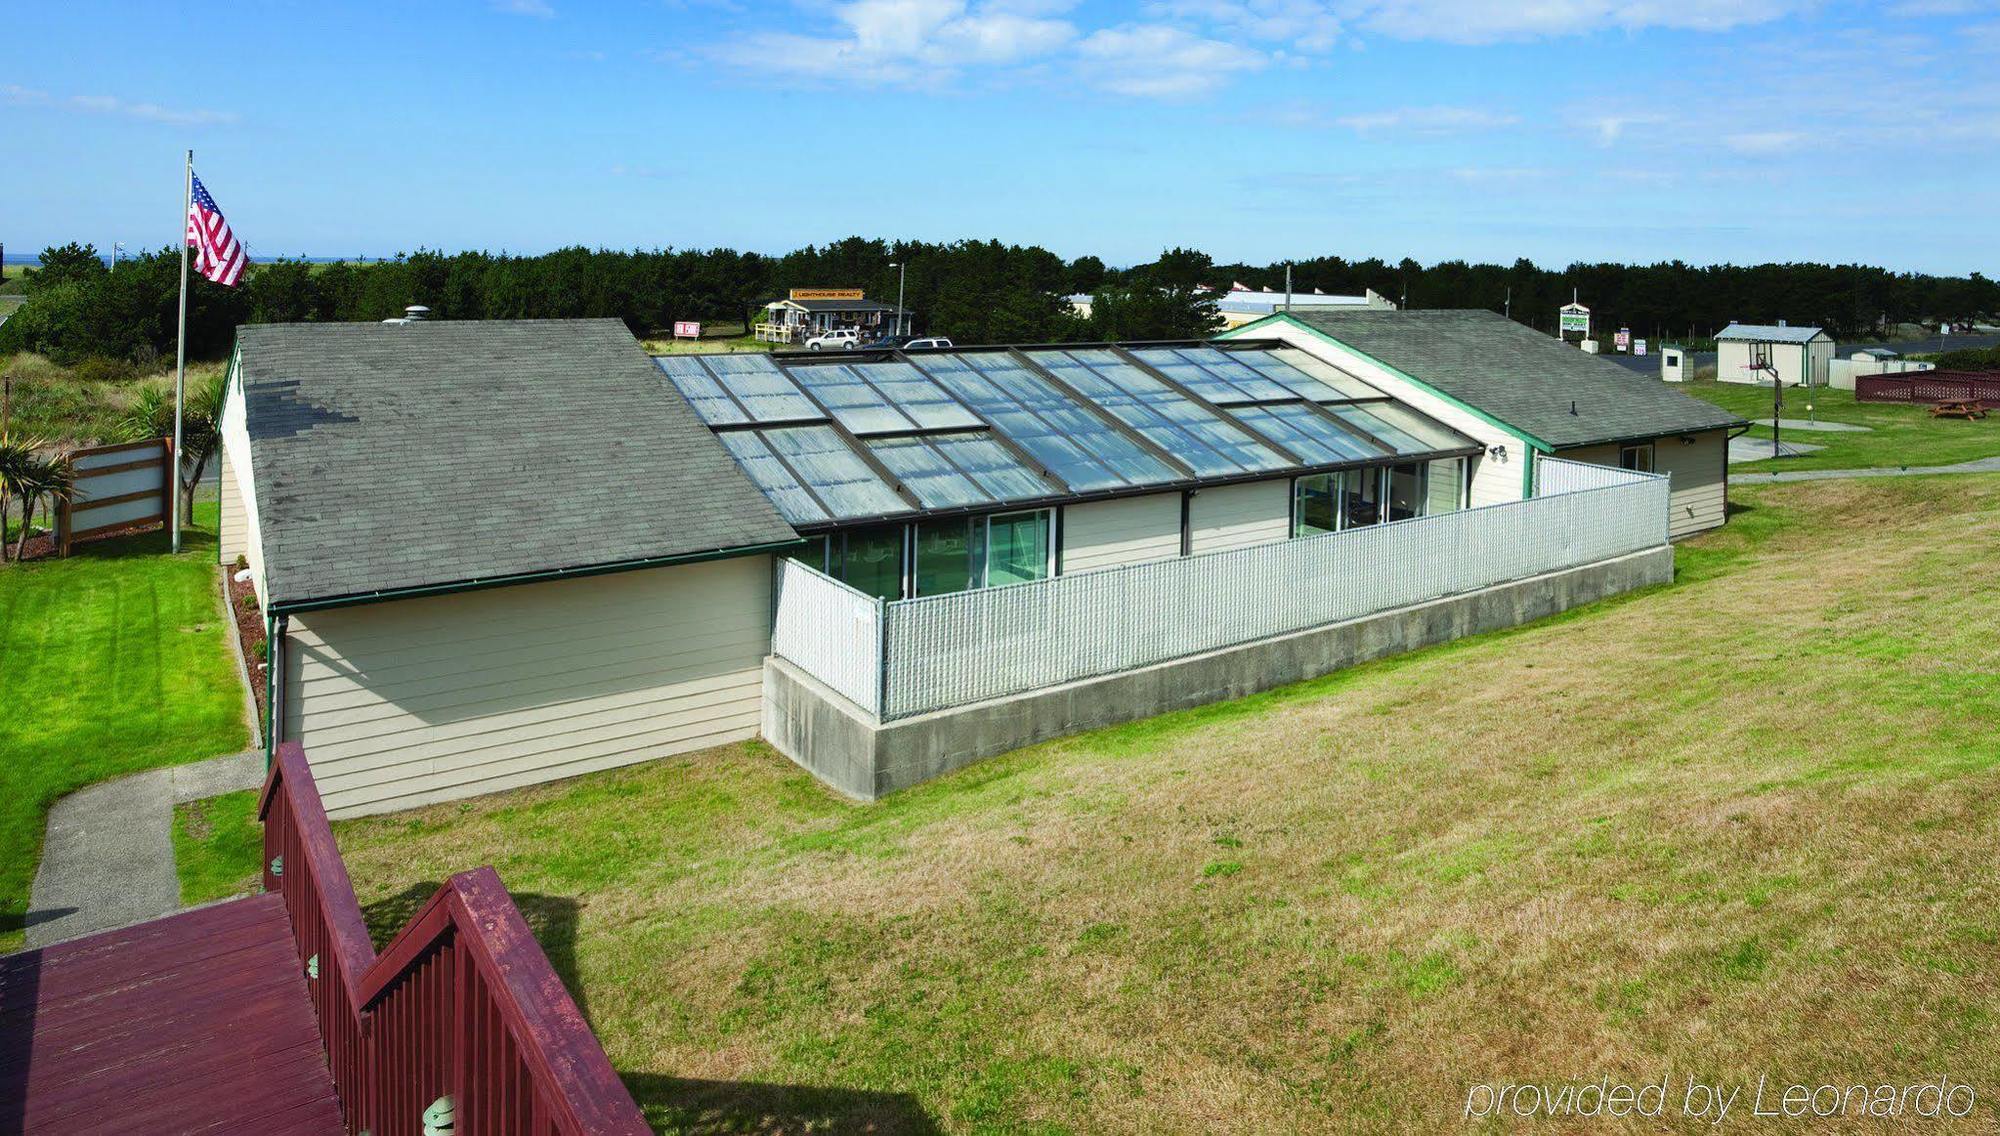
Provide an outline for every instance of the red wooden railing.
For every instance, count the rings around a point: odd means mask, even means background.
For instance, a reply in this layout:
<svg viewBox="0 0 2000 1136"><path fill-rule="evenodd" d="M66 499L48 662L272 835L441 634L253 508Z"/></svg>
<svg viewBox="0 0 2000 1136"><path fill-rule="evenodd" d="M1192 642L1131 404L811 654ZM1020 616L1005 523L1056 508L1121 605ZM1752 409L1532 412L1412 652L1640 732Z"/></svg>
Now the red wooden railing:
<svg viewBox="0 0 2000 1136"><path fill-rule="evenodd" d="M571 1136L649 1133L637 1108L493 870L482 868L451 877L378 956L374 950L301 745L281 744L261 797L267 890L284 896L349 1134L424 1136L426 1111L448 1097L456 1136Z"/></svg>

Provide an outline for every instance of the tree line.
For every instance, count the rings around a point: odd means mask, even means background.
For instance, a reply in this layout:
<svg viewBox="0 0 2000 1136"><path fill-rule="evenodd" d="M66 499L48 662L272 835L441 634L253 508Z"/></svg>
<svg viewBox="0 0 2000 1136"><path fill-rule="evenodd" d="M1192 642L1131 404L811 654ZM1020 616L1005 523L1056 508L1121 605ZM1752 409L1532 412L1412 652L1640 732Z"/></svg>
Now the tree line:
<svg viewBox="0 0 2000 1136"><path fill-rule="evenodd" d="M861 287L873 298L894 301L900 284L915 327L968 344L1197 337L1221 326L1204 287L1284 287L1285 265L1218 264L1198 250L1170 249L1148 264L1114 269L1092 255L1066 261L1047 249L992 241L894 242L856 237L775 256L726 249L623 251L569 248L535 256L423 250L372 264L284 260L255 264L238 289L220 288L195 276L189 289L188 352L198 360L225 356L241 323L381 320L421 303L438 319L613 317L643 337L681 320L753 323L762 304L793 287ZM1552 332L1557 308L1575 293L1592 308L1595 325L1665 340L1709 335L1731 321L1818 324L1842 339L1866 338L1895 324L1984 319L2000 313L2000 285L1980 275L1941 277L1854 265L1790 264L1731 266L1576 264L1553 270L1522 259L1509 266L1448 261L1433 265L1322 257L1291 264L1294 289L1352 295L1369 288L1413 308L1487 308ZM152 363L172 353L179 291L179 250L170 247L106 265L93 246L72 244L46 250L25 283L26 302L0 329L0 351L35 350L67 366L93 357ZM1092 295L1091 316L1079 316L1066 297Z"/></svg>

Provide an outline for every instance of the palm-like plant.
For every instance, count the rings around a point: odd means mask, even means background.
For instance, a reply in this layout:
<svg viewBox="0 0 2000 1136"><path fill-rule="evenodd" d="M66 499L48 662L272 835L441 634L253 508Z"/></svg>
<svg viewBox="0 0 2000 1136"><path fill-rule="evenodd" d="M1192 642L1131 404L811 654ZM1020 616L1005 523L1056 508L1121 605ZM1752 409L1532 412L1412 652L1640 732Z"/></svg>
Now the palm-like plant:
<svg viewBox="0 0 2000 1136"><path fill-rule="evenodd" d="M26 464L14 486L14 494L22 503L22 524L14 557L18 561L24 557L30 533L30 523L38 505L45 499L53 510L70 501L75 493L74 473L66 459L37 452Z"/></svg>
<svg viewBox="0 0 2000 1136"><path fill-rule="evenodd" d="M35 468L41 446L39 439L8 434L0 436L0 519L4 519L8 506L35 477ZM7 559L4 524L0 524L0 563ZM22 523L24 534L30 519L25 509Z"/></svg>
<svg viewBox="0 0 2000 1136"><path fill-rule="evenodd" d="M187 391L187 406L182 422L182 444L177 474L181 482L181 501L184 520L191 519L193 492L215 452L219 439L218 429L226 383L226 374L214 374ZM133 404L121 418L121 432L125 440L170 437L173 433L174 401L169 387L149 386L142 389Z"/></svg>

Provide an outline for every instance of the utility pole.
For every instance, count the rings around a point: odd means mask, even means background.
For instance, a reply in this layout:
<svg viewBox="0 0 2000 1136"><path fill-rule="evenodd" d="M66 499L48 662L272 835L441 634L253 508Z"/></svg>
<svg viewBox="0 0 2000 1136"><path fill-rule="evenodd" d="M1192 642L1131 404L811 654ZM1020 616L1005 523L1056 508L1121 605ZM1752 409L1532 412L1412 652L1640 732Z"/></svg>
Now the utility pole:
<svg viewBox="0 0 2000 1136"><path fill-rule="evenodd" d="M1285 311L1289 313L1293 307L1292 263L1288 261L1285 267Z"/></svg>
<svg viewBox="0 0 2000 1136"><path fill-rule="evenodd" d="M906 262L896 262L889 265L898 269L899 273L899 280L897 310L897 335L908 335L905 323L904 304L906 273Z"/></svg>
<svg viewBox="0 0 2000 1136"><path fill-rule="evenodd" d="M1506 298L1504 302L1504 312L1505 318L1511 320L1511 285L1506 289Z"/></svg>

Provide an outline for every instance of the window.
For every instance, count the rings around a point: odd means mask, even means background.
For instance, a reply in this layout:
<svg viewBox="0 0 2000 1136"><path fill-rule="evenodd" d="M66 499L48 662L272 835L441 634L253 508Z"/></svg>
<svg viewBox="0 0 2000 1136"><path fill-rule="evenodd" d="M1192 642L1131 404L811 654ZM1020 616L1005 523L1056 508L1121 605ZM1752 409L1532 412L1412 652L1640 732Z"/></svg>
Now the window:
<svg viewBox="0 0 2000 1136"><path fill-rule="evenodd" d="M1300 476L1294 482L1293 522L1292 535L1296 537L1317 535L1336 531L1338 527L1338 503L1335 493L1336 474L1323 474Z"/></svg>
<svg viewBox="0 0 2000 1136"><path fill-rule="evenodd" d="M987 518L985 585L990 587L1043 579L1049 575L1051 544L1051 514L1047 509L996 515Z"/></svg>
<svg viewBox="0 0 2000 1136"><path fill-rule="evenodd" d="M1411 519L1423 515L1426 496L1426 480L1427 466L1423 463L1406 463L1390 467L1387 472L1388 492L1388 519L1392 521Z"/></svg>
<svg viewBox="0 0 2000 1136"><path fill-rule="evenodd" d="M1381 485L1383 471L1379 468L1343 471L1340 475L1343 529L1373 525L1383 519L1381 506L1382 498Z"/></svg>
<svg viewBox="0 0 2000 1136"><path fill-rule="evenodd" d="M1621 469L1653 473L1654 467L1654 442L1621 445L1618 464Z"/></svg>
<svg viewBox="0 0 2000 1136"><path fill-rule="evenodd" d="M960 516L925 520L915 527L914 574L915 595L922 596L953 593L977 586L984 552L983 543L984 527L978 518Z"/></svg>
<svg viewBox="0 0 2000 1136"><path fill-rule="evenodd" d="M1429 481L1424 510L1424 515L1436 515L1463 509L1465 502L1465 458L1435 460L1429 463Z"/></svg>
<svg viewBox="0 0 2000 1136"><path fill-rule="evenodd" d="M886 600L901 599L903 587L903 559L904 525L885 525L830 534L827 574L864 593Z"/></svg>

